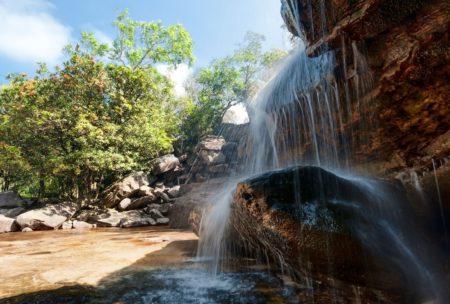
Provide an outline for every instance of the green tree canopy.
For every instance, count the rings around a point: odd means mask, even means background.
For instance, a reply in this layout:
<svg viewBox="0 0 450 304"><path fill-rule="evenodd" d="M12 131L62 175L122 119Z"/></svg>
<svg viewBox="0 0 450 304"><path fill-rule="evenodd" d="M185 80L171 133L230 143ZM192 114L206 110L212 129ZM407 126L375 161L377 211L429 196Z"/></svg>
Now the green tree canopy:
<svg viewBox="0 0 450 304"><path fill-rule="evenodd" d="M144 170L153 158L172 150L172 143L178 137L181 120L185 111L186 100L175 98L171 81L156 71L154 63L178 64L184 62L192 62L192 40L181 25L165 27L158 23L132 21L125 12L119 16L115 23L118 30L118 37L112 46L99 43L92 34L83 33L80 44L67 47L70 58L50 74L45 65L41 64L34 79L22 74L11 77L8 85L0 89L0 175L4 188L13 187L32 195L60 195L68 197L92 197L109 180L133 170ZM102 60L108 55L111 60Z"/></svg>
<svg viewBox="0 0 450 304"><path fill-rule="evenodd" d="M231 55L221 59L215 60L208 66L200 70L196 75L190 91L196 103L191 109L190 114L184 123L183 130L189 130L185 136L188 145L195 145L200 137L209 133L218 133L223 116L230 107L238 103L245 102L250 99L258 89L259 85L267 76L266 72L272 68L283 58L287 55L287 52L279 49L274 49L264 52L263 49L264 36L253 32L248 32L245 37L243 42L235 52Z"/></svg>

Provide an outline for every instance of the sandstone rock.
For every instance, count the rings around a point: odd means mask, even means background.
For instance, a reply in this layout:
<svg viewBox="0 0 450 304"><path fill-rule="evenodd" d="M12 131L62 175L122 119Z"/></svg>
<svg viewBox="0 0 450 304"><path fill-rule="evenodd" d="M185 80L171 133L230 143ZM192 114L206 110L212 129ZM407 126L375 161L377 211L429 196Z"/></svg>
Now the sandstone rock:
<svg viewBox="0 0 450 304"><path fill-rule="evenodd" d="M12 191L8 191L6 192L1 192L0 195L0 208L12 208L21 207L24 203L24 202L20 197L19 195Z"/></svg>
<svg viewBox="0 0 450 304"><path fill-rule="evenodd" d="M225 163L226 159L225 155L221 152L205 150L202 150L199 155L205 164L209 166L214 165L222 164Z"/></svg>
<svg viewBox="0 0 450 304"><path fill-rule="evenodd" d="M23 213L27 210L26 209L22 207L16 207L18 208L4 209L0 209L0 215L3 215L7 217L14 218Z"/></svg>
<svg viewBox="0 0 450 304"><path fill-rule="evenodd" d="M20 227L18 224L15 219L9 218L2 215L0 215L0 233L11 232L20 231Z"/></svg>
<svg viewBox="0 0 450 304"><path fill-rule="evenodd" d="M139 190L143 186L149 186L149 181L148 176L143 172L136 172L126 177L120 181L114 184L104 191L102 195L102 202L105 207L110 208L117 206L123 199L129 196L134 192Z"/></svg>
<svg viewBox="0 0 450 304"><path fill-rule="evenodd" d="M94 228L93 224L90 224L86 222L80 221L79 221L76 220L72 222L73 228L76 229L89 229Z"/></svg>
<svg viewBox="0 0 450 304"><path fill-rule="evenodd" d="M20 231L25 232L33 232L33 229L32 229L28 227L25 228Z"/></svg>
<svg viewBox="0 0 450 304"><path fill-rule="evenodd" d="M197 151L205 150L210 151L221 151L222 147L226 143L224 138L220 136L207 135L201 139L196 148Z"/></svg>
<svg viewBox="0 0 450 304"><path fill-rule="evenodd" d="M169 197L174 198L178 197L180 193L180 186L175 186L167 190L167 195L168 193Z"/></svg>
<svg viewBox="0 0 450 304"><path fill-rule="evenodd" d="M159 218L155 221L157 221L157 224L164 225L170 224L168 223L170 222L169 218Z"/></svg>
<svg viewBox="0 0 450 304"><path fill-rule="evenodd" d="M180 167L180 163L179 159L172 154L169 154L156 159L153 162L153 168L152 172L156 175L159 175L176 169Z"/></svg>
<svg viewBox="0 0 450 304"><path fill-rule="evenodd" d="M351 282L364 284L386 288L404 288L400 275L391 268L394 262L386 258L380 259L374 256L374 249L368 247L371 243L364 238L374 237L369 231L379 220L374 214L378 209L376 201L359 183L338 176L317 167L293 167L253 177L238 184L230 216L232 228L230 232L234 241L240 239L244 240L245 246L261 252L265 252L272 258L281 262L298 275L308 266L308 273L317 278L330 274L329 270L330 264L339 271L333 273L336 277ZM403 195L397 185L379 181L387 191L399 191L397 195ZM378 236L383 233L381 227L379 231L370 231ZM367 270L371 275L371 280L366 280ZM383 235L386 245L382 250L388 251L386 239ZM411 219L406 207L402 210ZM360 234L362 228L366 233ZM360 239L357 235L364 235Z"/></svg>
<svg viewBox="0 0 450 304"><path fill-rule="evenodd" d="M60 227L66 220L74 215L78 210L78 204L68 202L52 205L48 205L43 208L32 210L21 214L17 217L17 221L22 228L28 227L34 230L47 230L56 229Z"/></svg>

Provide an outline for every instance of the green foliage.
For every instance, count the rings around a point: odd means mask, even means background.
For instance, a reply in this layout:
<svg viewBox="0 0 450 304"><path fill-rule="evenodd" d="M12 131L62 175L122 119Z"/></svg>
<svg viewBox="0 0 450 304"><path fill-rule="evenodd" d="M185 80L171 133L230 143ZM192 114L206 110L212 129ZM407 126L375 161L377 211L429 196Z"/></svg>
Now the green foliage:
<svg viewBox="0 0 450 304"><path fill-rule="evenodd" d="M117 31L117 38L113 40L112 45L98 42L93 33L84 32L82 33L79 47L96 56L106 57L114 63L130 67L134 70L138 68L145 69L152 66L156 63L163 63L171 65L177 65L186 62L192 65L194 58L192 51L193 42L189 34L181 24L172 25L166 27L160 22L135 21L130 18L127 11L123 11L113 23ZM69 45L65 48L69 54L73 54L76 50L77 46Z"/></svg>
<svg viewBox="0 0 450 304"><path fill-rule="evenodd" d="M191 108L188 116L183 125L183 130L187 130L184 136L187 145L192 146L196 144L201 136L212 133L217 133L221 125L222 118L228 108L240 102L245 102L250 99L258 89L260 82L265 80L268 71L274 67L279 61L287 55L287 52L277 49L273 49L263 53L262 43L266 40L264 36L253 32L248 32L245 37L243 42L233 55L214 61L207 67L199 71L195 77L193 87L189 90L197 103Z"/></svg>
<svg viewBox="0 0 450 304"><path fill-rule="evenodd" d="M172 82L151 66L156 63L178 64L192 61L191 40L186 31L179 25L164 28L160 23L135 22L125 13L120 15L115 24L119 33L112 47L98 42L92 34L83 33L79 45L66 47L70 58L53 72L49 72L45 64L40 64L35 77L31 79L22 74L9 76L10 83L0 89L0 179L3 183L3 188L16 188L26 195L55 195L69 197L93 197L106 181L134 170L145 169L153 158L172 150L172 142L177 139L182 118L189 104L186 100L174 98ZM100 59L109 55L113 60L106 63Z"/></svg>

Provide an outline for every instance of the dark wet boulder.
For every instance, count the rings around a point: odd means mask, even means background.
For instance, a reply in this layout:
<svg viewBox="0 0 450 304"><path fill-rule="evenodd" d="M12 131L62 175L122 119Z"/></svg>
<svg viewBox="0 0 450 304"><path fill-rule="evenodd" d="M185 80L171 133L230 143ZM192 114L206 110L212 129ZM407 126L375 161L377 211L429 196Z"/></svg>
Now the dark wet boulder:
<svg viewBox="0 0 450 304"><path fill-rule="evenodd" d="M288 269L296 276L301 277L308 273L313 276L329 276L355 283L368 284L367 279L370 275L370 284L380 289L398 288L399 276L391 272L379 262L383 259L376 258L372 249L366 246L360 237L370 225L362 224L367 219L359 212L371 204L371 198L357 182L339 176L317 167L296 167L267 173L246 180L238 184L232 205L230 235L235 239L243 241L242 245L270 258L281 266ZM357 229L362 229L361 234Z"/></svg>

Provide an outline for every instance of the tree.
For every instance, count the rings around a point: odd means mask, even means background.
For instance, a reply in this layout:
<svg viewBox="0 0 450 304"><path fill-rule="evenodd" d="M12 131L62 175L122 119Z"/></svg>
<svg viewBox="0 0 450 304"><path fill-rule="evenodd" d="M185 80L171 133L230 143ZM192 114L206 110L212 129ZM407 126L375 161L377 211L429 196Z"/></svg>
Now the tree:
<svg viewBox="0 0 450 304"><path fill-rule="evenodd" d="M184 62L192 62L192 42L186 31L178 25L165 28L159 23L132 21L126 13L120 15L115 24L118 29L118 37L112 46L99 43L92 34L83 33L80 44L66 47L70 58L50 74L45 65L41 64L34 79L22 74L11 76L9 84L0 90L0 175L5 189L13 185L23 192L38 196L95 197L100 189L107 185L107 181L132 171L146 169L152 159L172 150L172 143L178 137L181 118L185 110L186 101L175 98L171 81L157 71L153 65L157 63L178 64ZM109 55L110 61L102 60Z"/></svg>
<svg viewBox="0 0 450 304"><path fill-rule="evenodd" d="M193 97L196 101L183 125L183 130L189 130L185 135L186 145L195 145L200 137L209 133L217 133L221 125L223 115L232 106L238 103L245 102L250 99L258 89L260 82L265 80L267 76L265 72L269 70L273 67L283 58L287 55L287 52L277 49L273 49L263 53L262 43L266 40L264 36L253 32L248 32L245 37L243 42L233 54L222 59L215 60L207 67L200 70L195 77L193 86L194 88L187 91L193 92Z"/></svg>
<svg viewBox="0 0 450 304"><path fill-rule="evenodd" d="M192 52L193 42L189 34L181 24L172 25L166 27L160 22L135 21L130 18L127 9L116 18L114 25L117 31L117 37L113 40L112 45L101 43L96 39L94 33L84 32L81 35L80 46L84 48L90 54L101 57L106 57L114 63L132 68L134 70L139 68L144 69L152 67L157 63L161 63L175 66L184 62L192 64L195 59ZM75 47L70 45L65 48L70 53L74 53Z"/></svg>

